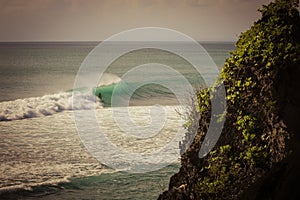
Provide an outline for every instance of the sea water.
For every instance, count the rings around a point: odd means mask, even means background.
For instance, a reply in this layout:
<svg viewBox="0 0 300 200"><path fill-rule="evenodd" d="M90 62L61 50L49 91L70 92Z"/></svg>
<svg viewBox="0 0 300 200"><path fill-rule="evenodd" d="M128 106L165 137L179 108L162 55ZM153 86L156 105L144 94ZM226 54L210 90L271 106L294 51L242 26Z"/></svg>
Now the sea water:
<svg viewBox="0 0 300 200"><path fill-rule="evenodd" d="M128 110L131 115L133 121L141 126L147 126L153 120L149 114L152 105L160 105L166 114L168 120L159 135L143 140L139 138L127 137L115 123L113 116L113 108L111 104L112 94L117 84L123 84L121 77L134 66L149 63L161 63L176 69L187 78L193 86L200 87L203 82L202 77L183 59L173 54L159 50L145 49L131 52L119 58L108 67L105 73L90 93L84 88L73 88L75 78L81 64L89 53L98 44L94 42L79 42L75 43L0 43L0 166L0 198L46 199L156 199L161 192L167 189L169 178L178 171L180 166L179 158L160 169L143 173L131 173L114 170L88 152L77 131L74 112L94 109L96 117L112 143L125 151L139 153L151 152L163 147L166 143L170 142L184 122L182 115L185 111L178 101L176 97L168 88L155 84L144 85L136 90L130 99ZM233 43L221 42L215 43L202 43L220 70L229 52L235 48ZM142 76L137 76L134 83L127 83L115 91L119 99L126 95L124 88L142 81ZM75 90L79 94L77 104L73 104L72 95ZM153 71L149 76L164 78L160 71ZM175 143L172 147L175 155L179 150L179 144ZM100 92L102 96L102 100L95 98ZM119 166L119 159L113 159ZM171 77L172 81L176 81L176 77ZM133 126L131 132L136 130Z"/></svg>

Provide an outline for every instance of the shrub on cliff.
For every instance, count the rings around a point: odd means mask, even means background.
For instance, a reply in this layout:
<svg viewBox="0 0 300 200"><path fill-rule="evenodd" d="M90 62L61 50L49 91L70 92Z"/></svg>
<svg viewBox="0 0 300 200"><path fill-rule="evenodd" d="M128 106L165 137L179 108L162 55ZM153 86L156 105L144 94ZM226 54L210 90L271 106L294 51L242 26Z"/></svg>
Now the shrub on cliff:
<svg viewBox="0 0 300 200"><path fill-rule="evenodd" d="M262 17L249 30L241 34L236 44L237 50L231 53L231 57L227 59L221 73L219 82L223 81L226 89L227 109L225 125L221 137L213 150L203 160L195 159L203 142L210 116L210 107L209 98L204 98L211 92L218 89L218 82L215 89L206 89L198 91L198 110L202 116L200 119L198 132L191 146L182 157L182 166L180 172L171 178L170 193L164 193L166 199L174 197L178 199L182 198L197 199L228 199L239 198L249 186L265 175L287 156L286 143L290 135L280 113L282 107L288 100L285 84L287 71L292 73L294 68L299 67L300 37L300 21L298 9L299 0L277 0L264 7L260 10ZM173 197L171 193L177 194Z"/></svg>
<svg viewBox="0 0 300 200"><path fill-rule="evenodd" d="M232 198L237 197L252 183L268 171L277 163L281 161L286 155L286 142L289 136L286 127L279 114L280 108L285 101L285 92L279 90L283 80L281 76L285 70L289 70L293 67L298 67L299 61L299 47L300 23L299 14L297 8L298 4L298 0L278 0L261 9L262 18L253 25L251 29L242 34L236 44L237 49L226 62L221 74L223 80L226 88L226 92L228 109L225 126L229 126L231 128L225 128L222 134L230 134L230 139L221 141L215 149L208 156L205 161L200 173L198 185L198 194L200 198ZM201 94L206 91L200 91Z"/></svg>

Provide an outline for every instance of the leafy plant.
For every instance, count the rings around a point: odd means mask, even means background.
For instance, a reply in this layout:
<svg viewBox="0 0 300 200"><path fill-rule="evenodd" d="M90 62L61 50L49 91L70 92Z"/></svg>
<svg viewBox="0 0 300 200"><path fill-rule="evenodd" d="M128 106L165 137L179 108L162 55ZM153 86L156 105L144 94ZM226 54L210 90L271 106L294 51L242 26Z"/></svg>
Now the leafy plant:
<svg viewBox="0 0 300 200"><path fill-rule="evenodd" d="M279 109L281 105L283 96L276 89L279 85L282 72L291 69L299 64L300 24L300 20L299 13L297 9L299 1L293 0L276 0L275 2L263 7L260 11L263 16L249 30L241 34L239 39L236 44L237 50L231 53L231 57L227 59L222 71L221 76L225 84L227 95L228 112L226 116L225 128L222 134L223 139L219 142L217 147L205 158L199 171L198 186L197 194L199 199L203 199L232 198L231 194L240 195L241 191L237 191L235 188L246 187L259 177L258 171L266 173L276 163L281 161L286 155L285 143L289 135L285 128L285 126L278 116ZM197 109L199 113L205 113L209 111L210 107L210 103L209 92L214 89L204 89L198 92L198 102Z"/></svg>

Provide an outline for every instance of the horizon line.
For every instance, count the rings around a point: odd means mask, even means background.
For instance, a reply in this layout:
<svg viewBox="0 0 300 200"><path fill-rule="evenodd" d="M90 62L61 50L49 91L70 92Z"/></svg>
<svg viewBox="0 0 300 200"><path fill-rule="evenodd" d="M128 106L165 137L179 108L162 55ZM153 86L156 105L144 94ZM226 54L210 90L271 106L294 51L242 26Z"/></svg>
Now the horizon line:
<svg viewBox="0 0 300 200"><path fill-rule="evenodd" d="M83 42L90 43L99 43L105 41L105 40L100 41L78 40L77 41L69 40L63 41L65 40L60 40L54 41L56 40L44 41L37 40L29 41L19 41L15 40L17 41L0 41L0 43L85 43ZM220 42L229 43L234 43L238 41L236 40L194 40L198 42L209 43L216 43ZM187 42L185 41L177 41L173 40L175 41L147 41L148 42ZM136 41L132 40L134 41L108 41L111 42L145 42L145 41L141 41L135 40Z"/></svg>

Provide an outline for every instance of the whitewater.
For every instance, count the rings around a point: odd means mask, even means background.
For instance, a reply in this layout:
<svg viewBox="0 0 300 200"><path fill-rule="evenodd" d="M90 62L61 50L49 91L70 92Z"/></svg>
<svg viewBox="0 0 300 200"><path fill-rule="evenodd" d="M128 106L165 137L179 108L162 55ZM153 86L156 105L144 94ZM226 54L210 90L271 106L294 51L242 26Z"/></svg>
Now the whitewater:
<svg viewBox="0 0 300 200"><path fill-rule="evenodd" d="M1 140L0 145L2 149L0 155L2 161L0 165L3 171L0 175L0 191L19 188L30 190L32 186L51 184L68 181L69 178L99 175L104 172L113 172L116 171L102 166L100 162L94 158L87 152L80 139L75 127L73 111L66 111L45 117L25 119L21 120L1 122ZM172 117L164 129L164 133L157 137L144 140L134 139L125 135L115 123L112 117L112 108L106 108L98 109L96 114L107 135L111 141L126 151L139 152L151 152L163 146L166 141L171 141L181 121L176 114L176 106L165 107L169 117ZM141 125L145 124L149 115L149 107L130 107L130 113L138 113L138 115L132 115L133 119ZM115 162L119 162L116 157ZM155 162L154 160L148 162Z"/></svg>

